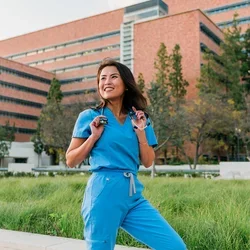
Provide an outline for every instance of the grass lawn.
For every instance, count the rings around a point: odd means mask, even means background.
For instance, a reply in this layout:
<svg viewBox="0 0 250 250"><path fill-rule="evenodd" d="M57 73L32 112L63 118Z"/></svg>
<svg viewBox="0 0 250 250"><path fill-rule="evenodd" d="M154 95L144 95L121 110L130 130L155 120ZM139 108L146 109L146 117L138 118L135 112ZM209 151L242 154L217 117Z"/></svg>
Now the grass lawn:
<svg viewBox="0 0 250 250"><path fill-rule="evenodd" d="M189 250L250 250L250 181L209 180L198 178L191 179L158 177L153 179L147 176L139 176L140 180L144 183L145 187L144 194L176 230L183 238ZM76 175L73 176L39 177L38 178L22 177L18 177L0 178L0 228L14 230L82 239L83 224L80 212L81 203L88 176ZM119 231L117 242L119 244L139 247L143 245L138 243L123 231Z"/></svg>

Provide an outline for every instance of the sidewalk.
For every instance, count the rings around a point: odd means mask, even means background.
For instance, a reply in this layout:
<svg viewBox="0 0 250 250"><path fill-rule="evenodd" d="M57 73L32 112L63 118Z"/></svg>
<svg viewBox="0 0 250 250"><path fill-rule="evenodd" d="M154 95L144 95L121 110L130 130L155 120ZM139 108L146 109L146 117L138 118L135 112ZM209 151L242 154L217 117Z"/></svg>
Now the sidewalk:
<svg viewBox="0 0 250 250"><path fill-rule="evenodd" d="M79 240L52 236L28 233L13 231L0 229L0 250L86 250L85 242L83 240ZM142 248L133 248L117 245L116 244L115 250L142 250Z"/></svg>

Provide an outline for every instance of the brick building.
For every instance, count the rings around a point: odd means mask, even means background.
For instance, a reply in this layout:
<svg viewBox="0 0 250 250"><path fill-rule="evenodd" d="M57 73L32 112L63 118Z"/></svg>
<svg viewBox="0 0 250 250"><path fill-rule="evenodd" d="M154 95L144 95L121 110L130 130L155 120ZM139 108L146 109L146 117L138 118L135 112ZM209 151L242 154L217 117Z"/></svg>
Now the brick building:
<svg viewBox="0 0 250 250"><path fill-rule="evenodd" d="M0 41L0 125L4 124L7 119L16 124L16 141L28 141L36 128L36 122L40 113L42 105L46 102L46 95L48 91L50 80L54 77L60 80L64 96L63 103L71 103L78 97L84 95L86 89L92 92L96 91L96 70L101 60L106 57L111 57L129 66L136 76L142 72L147 83L152 80L154 73L153 63L161 41L165 43L170 52L176 43L180 44L183 61L183 71L185 79L189 82L188 97L192 97L195 93L195 85L200 72L200 68L202 61L202 52L207 47L217 53L222 39L222 33L221 28L230 27L235 11L239 14L238 18L243 32L247 29L250 22L250 1L228 0L163 0L151 0L139 4L89 17L16 37Z"/></svg>

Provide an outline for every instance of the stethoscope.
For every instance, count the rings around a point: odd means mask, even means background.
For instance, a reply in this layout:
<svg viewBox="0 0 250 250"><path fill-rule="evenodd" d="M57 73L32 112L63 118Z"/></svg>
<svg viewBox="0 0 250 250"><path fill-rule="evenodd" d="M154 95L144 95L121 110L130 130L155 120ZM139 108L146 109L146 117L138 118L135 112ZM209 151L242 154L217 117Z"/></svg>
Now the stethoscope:
<svg viewBox="0 0 250 250"><path fill-rule="evenodd" d="M147 119L147 121L145 125L146 126L140 127L136 125L135 121L137 118L134 111L132 109L130 110L129 110L128 114L133 125L134 130L135 129L138 129L142 131L143 130L146 128L150 125L150 123ZM108 119L107 118L103 118L105 119L101 122L104 124L107 124L108 123ZM104 116L104 108L106 107L103 107L101 111L101 115ZM146 120L148 117L148 116L146 113L145 116Z"/></svg>

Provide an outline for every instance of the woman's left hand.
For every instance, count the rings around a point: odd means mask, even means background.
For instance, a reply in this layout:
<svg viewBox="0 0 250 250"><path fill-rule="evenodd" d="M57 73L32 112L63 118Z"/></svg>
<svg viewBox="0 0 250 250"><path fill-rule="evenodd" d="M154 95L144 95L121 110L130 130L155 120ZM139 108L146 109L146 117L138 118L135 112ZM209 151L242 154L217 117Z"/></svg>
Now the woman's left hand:
<svg viewBox="0 0 250 250"><path fill-rule="evenodd" d="M134 120L132 121L134 126L137 126L139 130L143 130L145 128L146 124L147 120L146 122L146 117L144 112L141 110L136 110L135 106L134 108L133 106L132 109L135 113L135 115L136 119L132 119Z"/></svg>

